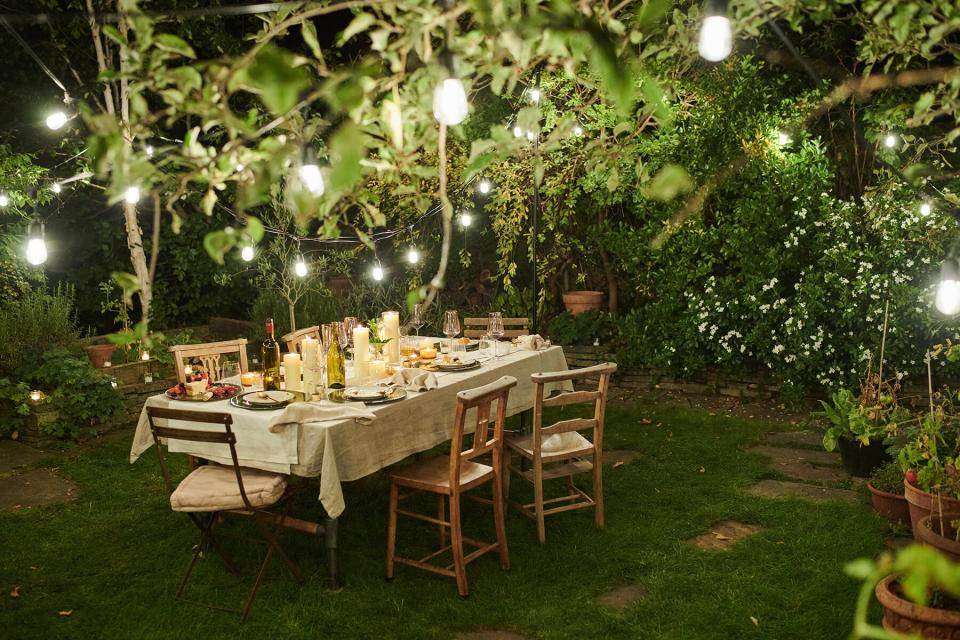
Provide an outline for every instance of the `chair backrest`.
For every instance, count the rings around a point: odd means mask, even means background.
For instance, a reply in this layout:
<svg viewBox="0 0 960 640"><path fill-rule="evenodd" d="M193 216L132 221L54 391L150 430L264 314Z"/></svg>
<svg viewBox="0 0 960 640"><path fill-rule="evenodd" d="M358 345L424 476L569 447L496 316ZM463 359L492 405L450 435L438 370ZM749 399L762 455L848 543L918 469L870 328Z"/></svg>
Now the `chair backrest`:
<svg viewBox="0 0 960 640"><path fill-rule="evenodd" d="M508 396L510 389L517 385L517 379L511 376L503 376L497 380L477 388L462 391L457 394L457 402L450 456L450 488L458 486L463 463L486 453L494 453L495 467L499 468L500 457L502 453L502 448ZM467 412L476 408L476 419L471 446L467 449L463 449L463 437ZM497 401L493 430L490 432L489 425L493 401Z"/></svg>
<svg viewBox="0 0 960 640"><path fill-rule="evenodd" d="M231 415L226 413L191 411L154 407L146 407L148 421L160 461L161 469L165 485L170 493L174 491L160 439L224 444L229 447L232 462L240 493L245 505L248 509L252 508L246 494L236 451L236 437L231 429L232 421ZM185 421L208 424L219 424L223 426L223 431L210 431L169 427L156 424L156 419Z"/></svg>
<svg viewBox="0 0 960 640"><path fill-rule="evenodd" d="M307 337L313 338L320 341L320 328L318 324L313 326L294 331L286 334L281 337L281 342L283 342L287 351L291 353L300 353L302 340Z"/></svg>
<svg viewBox="0 0 960 640"><path fill-rule="evenodd" d="M617 364L608 362L589 367L565 371L532 374L531 379L535 386L533 445L534 457L540 457L542 440L550 435L573 431L593 430L591 441L595 450L602 451L602 445L605 409L610 377L617 369ZM547 426L543 425L543 408L593 403L594 407L594 414L592 418L571 418L559 421ZM544 397L544 390L547 383L593 379L599 377L597 391L585 390L565 392L549 397Z"/></svg>
<svg viewBox="0 0 960 640"><path fill-rule="evenodd" d="M182 383L186 381L184 368L186 360L192 358L200 360L205 369L211 375L211 381L219 380L221 376L221 355L235 353L239 354L239 361L241 372L244 373L248 371L248 365L246 348L247 342L246 338L219 342L171 346L167 350L172 354L178 380Z"/></svg>
<svg viewBox="0 0 960 640"><path fill-rule="evenodd" d="M530 320L527 318L503 318L504 332L503 338L512 338L520 336L529 335L529 330ZM489 330L489 317L485 318L464 318L464 337L471 338L478 338L487 334Z"/></svg>

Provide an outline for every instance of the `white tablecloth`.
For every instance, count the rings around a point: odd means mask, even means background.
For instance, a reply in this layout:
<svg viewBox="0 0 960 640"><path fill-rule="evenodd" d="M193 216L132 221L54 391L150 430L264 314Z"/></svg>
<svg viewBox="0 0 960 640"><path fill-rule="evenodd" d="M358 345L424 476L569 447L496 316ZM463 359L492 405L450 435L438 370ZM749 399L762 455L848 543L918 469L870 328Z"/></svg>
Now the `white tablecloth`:
<svg viewBox="0 0 960 640"><path fill-rule="evenodd" d="M331 518L339 516L345 508L340 482L358 479L451 439L457 392L491 382L504 375L514 376L519 382L510 392L506 414L513 415L533 407L535 388L529 377L532 373L567 370L566 360L560 346L539 351L515 350L497 360L486 360L480 369L467 372L437 374L439 388L419 393L409 392L406 400L367 407L360 404L336 404L325 400L318 408L312 403L299 403L277 411L252 411L231 406L227 401L195 405L172 400L161 394L148 399L141 414L130 453L131 464L153 444L146 413L146 406L167 407L231 413L239 457L245 466L309 477L320 477L320 501ZM180 442L178 450L229 464L229 450L224 457L198 450L194 443ZM559 389L572 390L570 383L547 384L546 393ZM500 345L504 353L508 345Z"/></svg>

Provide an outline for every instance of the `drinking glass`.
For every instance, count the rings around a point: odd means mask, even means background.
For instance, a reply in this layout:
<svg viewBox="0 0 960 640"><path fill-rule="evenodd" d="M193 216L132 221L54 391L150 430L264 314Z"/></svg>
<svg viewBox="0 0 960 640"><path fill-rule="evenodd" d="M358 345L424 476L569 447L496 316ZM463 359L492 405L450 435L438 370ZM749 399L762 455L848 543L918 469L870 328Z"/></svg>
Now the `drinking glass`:
<svg viewBox="0 0 960 640"><path fill-rule="evenodd" d="M446 310L445 315L443 329L444 335L448 336L449 343L449 347L448 351L452 353L453 339L461 330L458 314L456 310Z"/></svg>
<svg viewBox="0 0 960 640"><path fill-rule="evenodd" d="M239 378L241 372L239 362L227 361L220 366L220 376L216 381L227 380L233 378Z"/></svg>
<svg viewBox="0 0 960 640"><path fill-rule="evenodd" d="M341 332L345 339L340 341L341 347L346 353L347 347L350 347L349 351L353 360L355 360L352 347L353 341L353 332L360 324L358 317L351 317L349 316L344 318L341 328Z"/></svg>
<svg viewBox="0 0 960 640"><path fill-rule="evenodd" d="M409 324L415 328L417 337L419 337L419 330L425 323L423 305L420 303L414 304L413 313Z"/></svg>
<svg viewBox="0 0 960 640"><path fill-rule="evenodd" d="M489 315L489 332L493 340L495 352L495 358L499 358L499 349L498 347L500 338L502 338L505 332L501 312L491 312Z"/></svg>

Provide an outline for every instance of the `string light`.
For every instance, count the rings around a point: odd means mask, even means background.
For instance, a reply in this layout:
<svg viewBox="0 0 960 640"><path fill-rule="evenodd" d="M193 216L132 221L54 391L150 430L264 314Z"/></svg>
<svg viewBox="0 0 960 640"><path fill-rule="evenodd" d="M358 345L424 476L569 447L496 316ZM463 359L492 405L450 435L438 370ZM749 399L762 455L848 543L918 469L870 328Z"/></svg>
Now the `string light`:
<svg viewBox="0 0 960 640"><path fill-rule="evenodd" d="M378 281L382 281L384 277L384 271L381 265L379 263L373 267L371 272L371 276L373 280Z"/></svg>
<svg viewBox="0 0 960 640"><path fill-rule="evenodd" d="M58 182L53 182L50 188L52 192L56 194L60 194L62 190L62 185Z"/></svg>
<svg viewBox="0 0 960 640"><path fill-rule="evenodd" d="M8 206L10 202L9 198L6 194L0 193L0 207L4 207Z"/></svg>
<svg viewBox="0 0 960 640"><path fill-rule="evenodd" d="M411 246L407 253L407 261L411 264L416 264L420 261L420 256L418 251L416 247Z"/></svg>
<svg viewBox="0 0 960 640"><path fill-rule="evenodd" d="M301 278L306 276L308 272L308 268L302 256L298 256L296 263L294 265L294 274Z"/></svg>
<svg viewBox="0 0 960 640"><path fill-rule="evenodd" d="M941 265L941 279L938 285L935 301L936 308L942 313L946 315L955 315L960 309L960 270L955 259L951 258L946 258Z"/></svg>
<svg viewBox="0 0 960 640"><path fill-rule="evenodd" d="M472 214L468 211L464 211L460 216L460 222L463 227L466 228L470 227L473 221Z"/></svg>
<svg viewBox="0 0 960 640"><path fill-rule="evenodd" d="M433 101L433 112L436 119L443 124L450 126L458 124L466 118L468 111L468 104L463 84L456 74L454 57L450 51L444 51L440 57L446 76L435 89Z"/></svg>
<svg viewBox="0 0 960 640"><path fill-rule="evenodd" d="M492 183L487 178L482 178L479 182L477 188L480 193L485 195L489 193L492 189Z"/></svg>
<svg viewBox="0 0 960 640"><path fill-rule="evenodd" d="M44 237L44 225L41 223L39 227L39 233L35 232L32 222L29 228L29 237L26 248L25 255L26 259L31 265L38 266L42 264L47 260L48 254Z"/></svg>
<svg viewBox="0 0 960 640"><path fill-rule="evenodd" d="M897 136L889 132L884 139L884 145L888 148L894 148L897 143Z"/></svg>
<svg viewBox="0 0 960 640"><path fill-rule="evenodd" d="M135 186L130 186L125 190L124 195L124 200L129 204L136 204L140 201L141 195L139 187Z"/></svg>
<svg viewBox="0 0 960 640"><path fill-rule="evenodd" d="M316 159L314 151L311 147L307 147L298 172L302 183L313 196L317 197L323 194L325 190L325 186L322 174Z"/></svg>
<svg viewBox="0 0 960 640"><path fill-rule="evenodd" d="M512 130L513 134L515 138L519 138L523 136L523 131L521 127L519 126L514 126Z"/></svg>
<svg viewBox="0 0 960 640"><path fill-rule="evenodd" d="M541 98L541 91L537 88L533 88L530 92L530 98L533 103L538 104Z"/></svg>
<svg viewBox="0 0 960 640"><path fill-rule="evenodd" d="M582 137L584 133L584 129L583 128L580 124L576 124L573 128L573 134L577 137Z"/></svg>
<svg viewBox="0 0 960 640"><path fill-rule="evenodd" d="M526 134L527 139L532 142L536 139L536 133L532 131L528 131Z"/></svg>
<svg viewBox="0 0 960 640"><path fill-rule="evenodd" d="M55 131L61 129L66 124L69 119L65 112L58 110L48 115L45 120L46 126L50 129Z"/></svg>
<svg viewBox="0 0 960 640"><path fill-rule="evenodd" d="M145 153L148 157L152 157L154 154L154 146L147 144L144 149Z"/></svg>
<svg viewBox="0 0 960 640"><path fill-rule="evenodd" d="M920 206L919 210L921 215L925 217L930 216L933 210L932 205L928 202L923 202Z"/></svg>
<svg viewBox="0 0 960 640"><path fill-rule="evenodd" d="M781 147L785 146L789 144L791 140L790 136L785 130L780 130L778 133L778 145Z"/></svg>
<svg viewBox="0 0 960 640"><path fill-rule="evenodd" d="M711 62L718 62L724 59L731 53L733 41L732 31L729 19L726 14L727 8L725 0L707 0L704 4L704 18L699 32L698 49L700 56Z"/></svg>
<svg viewBox="0 0 960 640"><path fill-rule="evenodd" d="M245 245L241 251L241 257L245 262L249 262L253 260L255 256L255 252L253 246L249 245Z"/></svg>

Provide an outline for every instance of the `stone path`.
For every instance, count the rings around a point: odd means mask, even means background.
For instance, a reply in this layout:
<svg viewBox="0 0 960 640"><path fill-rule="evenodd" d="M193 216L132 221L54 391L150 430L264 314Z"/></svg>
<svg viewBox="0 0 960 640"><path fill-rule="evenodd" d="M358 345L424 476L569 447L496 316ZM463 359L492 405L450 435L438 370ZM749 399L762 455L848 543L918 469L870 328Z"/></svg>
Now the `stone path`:
<svg viewBox="0 0 960 640"><path fill-rule="evenodd" d="M602 606L615 611L622 611L630 605L640 600L646 596L646 591L640 586L636 584L627 584L616 588L611 591L601 595L596 598L595 602Z"/></svg>
<svg viewBox="0 0 960 640"><path fill-rule="evenodd" d="M454 640L528 640L528 637L515 632L503 630L481 630L479 631L474 631L459 633L454 636Z"/></svg>
<svg viewBox="0 0 960 640"><path fill-rule="evenodd" d="M762 444L747 449L746 453L762 455L768 458L772 468L791 480L763 480L749 489L750 494L765 497L792 497L818 502L837 500L853 502L857 499L857 493L848 489L842 489L830 486L842 481L850 481L850 476L841 467L839 454L823 451L820 434L812 431L795 431L791 432L770 432L764 435Z"/></svg>
<svg viewBox="0 0 960 640"><path fill-rule="evenodd" d="M55 470L47 468L29 469L29 467L50 454L15 441L3 440L0 444L0 510L7 510L62 503L71 501L76 496L76 485L71 481L59 475Z"/></svg>
<svg viewBox="0 0 960 640"><path fill-rule="evenodd" d="M762 530L761 526L753 524L747 524L734 521L722 521L712 525L709 532L687 541L691 544L703 550L725 551L741 540L757 533Z"/></svg>
<svg viewBox="0 0 960 640"><path fill-rule="evenodd" d="M851 490L826 487L802 483L773 480L763 480L749 489L749 493L756 496L777 498L788 497L804 499L813 502L825 502L834 500L854 503L857 499L857 493Z"/></svg>

